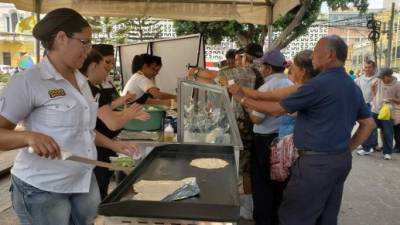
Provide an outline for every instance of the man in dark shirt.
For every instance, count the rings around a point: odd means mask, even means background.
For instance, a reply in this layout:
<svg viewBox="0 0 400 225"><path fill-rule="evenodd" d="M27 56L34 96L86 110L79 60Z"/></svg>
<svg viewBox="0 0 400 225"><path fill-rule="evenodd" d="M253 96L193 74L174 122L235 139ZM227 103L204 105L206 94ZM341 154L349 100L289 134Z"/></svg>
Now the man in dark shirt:
<svg viewBox="0 0 400 225"><path fill-rule="evenodd" d="M284 193L283 202L280 209L279 216L281 225L336 225L338 213L340 208L344 183L351 169L352 161L351 151L365 141L375 126L370 111L363 98L361 91L347 74L343 66L347 57L347 45L339 36L333 35L322 38L315 47L313 55L313 67L320 72L318 76L302 85L298 90L281 101L282 112L298 113L294 134L295 145L299 151L300 156L292 168L292 175ZM351 133L356 121L360 124L355 134L351 138Z"/></svg>

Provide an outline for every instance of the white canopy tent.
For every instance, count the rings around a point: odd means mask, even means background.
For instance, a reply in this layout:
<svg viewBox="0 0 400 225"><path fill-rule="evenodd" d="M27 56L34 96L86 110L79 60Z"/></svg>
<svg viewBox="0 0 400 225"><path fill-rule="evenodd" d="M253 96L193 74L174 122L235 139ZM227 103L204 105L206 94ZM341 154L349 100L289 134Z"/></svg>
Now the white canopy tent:
<svg viewBox="0 0 400 225"><path fill-rule="evenodd" d="M296 6L300 4L300 0L0 0L2 2L14 3L18 9L35 12L45 13L56 8L65 7L72 8L84 15L95 16L129 17L146 16L169 19L199 21L212 21L235 20L241 23L247 23L267 25L275 21Z"/></svg>
<svg viewBox="0 0 400 225"><path fill-rule="evenodd" d="M46 13L54 9L64 7L75 9L83 15L90 16L131 17L150 16L150 17L180 20L201 21L218 21L235 20L241 23L248 23L264 25L269 25L295 7L300 4L300 0L0 0L0 2L13 3L18 9L27 11L36 12L38 21L40 13ZM36 55L38 61L40 57L39 43L36 46Z"/></svg>

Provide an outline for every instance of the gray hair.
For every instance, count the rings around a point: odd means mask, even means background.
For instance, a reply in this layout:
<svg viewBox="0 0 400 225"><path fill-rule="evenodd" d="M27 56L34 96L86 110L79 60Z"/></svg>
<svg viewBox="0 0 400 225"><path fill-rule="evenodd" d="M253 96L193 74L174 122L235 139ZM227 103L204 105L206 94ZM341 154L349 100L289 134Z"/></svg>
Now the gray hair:
<svg viewBox="0 0 400 225"><path fill-rule="evenodd" d="M334 51L335 51L337 59L344 63L346 60L347 59L348 47L347 45L343 39L337 35L331 35L324 37L328 42L328 49Z"/></svg>

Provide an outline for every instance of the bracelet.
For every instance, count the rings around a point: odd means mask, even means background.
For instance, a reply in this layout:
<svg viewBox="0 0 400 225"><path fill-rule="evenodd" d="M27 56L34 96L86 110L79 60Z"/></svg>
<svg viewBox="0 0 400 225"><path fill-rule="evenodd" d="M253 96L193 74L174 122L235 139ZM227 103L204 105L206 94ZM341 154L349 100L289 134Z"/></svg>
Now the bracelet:
<svg viewBox="0 0 400 225"><path fill-rule="evenodd" d="M240 104L243 105L247 99L247 97L245 96L240 99Z"/></svg>

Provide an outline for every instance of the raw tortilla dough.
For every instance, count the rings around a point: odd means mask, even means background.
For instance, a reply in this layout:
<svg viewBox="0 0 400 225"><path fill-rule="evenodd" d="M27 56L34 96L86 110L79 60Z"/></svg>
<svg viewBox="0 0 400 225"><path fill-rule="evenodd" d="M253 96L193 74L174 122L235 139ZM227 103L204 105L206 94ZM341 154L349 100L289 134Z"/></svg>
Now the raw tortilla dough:
<svg viewBox="0 0 400 225"><path fill-rule="evenodd" d="M217 169L226 167L229 163L224 160L216 158L199 158L191 161L190 165L196 167L203 169Z"/></svg>
<svg viewBox="0 0 400 225"><path fill-rule="evenodd" d="M193 177L189 177L191 178L186 178L182 180L141 180L135 184L133 185L134 191L138 193L132 198L135 200L160 201L166 197L174 192L185 184L189 182L190 184L191 179L196 179Z"/></svg>

